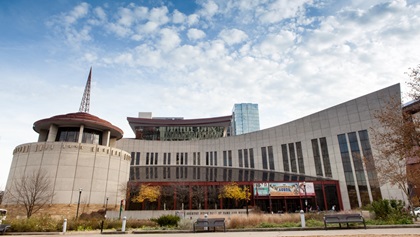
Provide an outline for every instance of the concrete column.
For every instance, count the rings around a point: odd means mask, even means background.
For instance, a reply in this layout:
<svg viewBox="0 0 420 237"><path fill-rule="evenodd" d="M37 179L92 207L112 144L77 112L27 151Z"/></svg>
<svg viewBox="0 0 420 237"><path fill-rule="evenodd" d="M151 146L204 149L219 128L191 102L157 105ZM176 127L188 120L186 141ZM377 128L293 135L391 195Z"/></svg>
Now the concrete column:
<svg viewBox="0 0 420 237"><path fill-rule="evenodd" d="M79 132L78 143L82 143L83 134L84 130L84 125L81 125L80 128Z"/></svg>
<svg viewBox="0 0 420 237"><path fill-rule="evenodd" d="M48 136L46 141L49 142L54 142L56 138L58 131L58 127L56 125L52 124L51 124L48 132ZM41 136L41 134L39 135ZM41 139L41 137L39 138Z"/></svg>
<svg viewBox="0 0 420 237"><path fill-rule="evenodd" d="M102 134L102 143L101 145L109 147L110 143L110 136L111 132L108 130L109 131L104 131Z"/></svg>

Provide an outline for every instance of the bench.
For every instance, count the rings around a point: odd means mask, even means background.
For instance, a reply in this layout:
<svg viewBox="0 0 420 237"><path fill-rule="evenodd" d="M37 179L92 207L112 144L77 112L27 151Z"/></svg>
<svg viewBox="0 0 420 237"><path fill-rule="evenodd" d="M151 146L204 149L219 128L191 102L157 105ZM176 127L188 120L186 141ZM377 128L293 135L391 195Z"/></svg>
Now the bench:
<svg viewBox="0 0 420 237"><path fill-rule="evenodd" d="M325 229L327 229L327 224L336 224L338 223L341 229L341 223L345 223L347 224L347 228L349 228L349 223L362 223L364 224L364 228L366 229L366 225L365 220L361 214L355 213L351 213L353 214L328 214L324 215L324 221Z"/></svg>
<svg viewBox="0 0 420 237"><path fill-rule="evenodd" d="M225 222L225 218L208 218L200 219L201 218L197 219L193 226L193 229L195 233L197 230L197 228L204 228L205 231L206 227L209 232L210 230L210 228L213 227L213 231L216 231L216 227L223 227L224 232L226 232Z"/></svg>
<svg viewBox="0 0 420 237"><path fill-rule="evenodd" d="M2 224L0 224L0 232L2 235L6 232L9 227L10 229L10 225Z"/></svg>

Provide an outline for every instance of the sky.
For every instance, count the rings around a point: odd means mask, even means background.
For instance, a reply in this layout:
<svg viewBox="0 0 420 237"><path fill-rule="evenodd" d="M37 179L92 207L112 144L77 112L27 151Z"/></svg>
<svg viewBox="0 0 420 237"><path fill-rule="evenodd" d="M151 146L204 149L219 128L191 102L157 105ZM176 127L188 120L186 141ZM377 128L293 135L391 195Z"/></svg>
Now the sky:
<svg viewBox="0 0 420 237"><path fill-rule="evenodd" d="M345 1L323 0L140 0L136 1L20 0L7 1L3 0L0 5L0 191L5 188L15 146L38 141L38 135L32 128L34 122L57 115L78 112L89 71L92 66L92 84L90 100L90 113L108 121L122 129L126 138L135 137L127 122L127 117L137 117L139 112L152 112L154 117L182 117L186 119L214 117L230 115L235 103L259 103L260 124L262 129L282 124L305 116L397 83L401 84L403 94L408 93L406 83L410 79L405 73L420 64L420 0L359 0Z"/></svg>

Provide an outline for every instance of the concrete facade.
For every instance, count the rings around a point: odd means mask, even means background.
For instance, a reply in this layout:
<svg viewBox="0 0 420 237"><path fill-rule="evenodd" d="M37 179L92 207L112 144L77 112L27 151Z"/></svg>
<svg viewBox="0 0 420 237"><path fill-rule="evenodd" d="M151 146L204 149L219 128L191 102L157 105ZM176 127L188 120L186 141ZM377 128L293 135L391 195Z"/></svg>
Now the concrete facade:
<svg viewBox="0 0 420 237"><path fill-rule="evenodd" d="M341 154L338 136L342 134L345 138L356 135L358 147L362 147L361 133L370 134L371 127L377 125L374 116L375 111L380 109L392 98L400 98L400 86L397 84L389 87L349 101L299 119L274 127L246 134L209 140L187 141L149 141L123 138L117 142L116 147L129 152L140 152L140 162L131 167L158 166L166 166L163 162L164 153L171 153L173 158L176 153L187 153L189 158L187 166L201 166L206 167L206 153L210 152L217 153L217 167L225 167L223 153L230 150L233 156L231 168L250 170L272 170L292 174L298 174L313 177L328 178L340 181L340 188L344 209L356 208L351 206L349 193L345 175L345 166L352 171L355 187L353 198L357 198L357 206L363 206L362 199L367 197L371 203L374 197L366 169L361 172L365 174L368 197L361 192L361 183L357 184L360 172L356 172L357 166L357 158L355 152L350 152L350 163L343 166L343 158ZM239 161L238 152L245 149L252 149L255 163L255 168L246 167ZM405 199L400 191L388 185L381 185L380 190L383 198L390 198ZM283 156L284 146L289 154L297 150L297 143L301 144L303 163L303 167L296 164L298 161L294 160L297 167L293 167L291 156ZM318 162L318 171L314 150L314 143L319 144L320 142L326 144L327 155L325 159L321 157ZM269 147L273 150L273 166L264 164L264 150ZM159 157L157 164L146 164L146 155L153 153ZM200 153L201 165L193 164L193 154ZM179 182L193 181L192 176ZM351 143L347 139L347 146L350 150ZM325 153L318 145L319 153ZM175 161L168 165L176 166ZM358 156L362 156L360 148ZM370 140L371 147L373 145L372 140ZM150 182L154 180L142 180ZM328 168L326 162L330 163ZM374 139L370 135L369 139Z"/></svg>
<svg viewBox="0 0 420 237"><path fill-rule="evenodd" d="M118 205L121 199L125 199L125 194L120 191L122 185L126 184L129 176L129 169L130 155L126 152L120 149L98 145L66 142L36 142L21 145L15 148L7 185L9 188L15 179L19 179L22 174L29 174L41 168L48 172L48 176L53 185L55 195L49 204L74 204L78 202L79 189L82 188L81 203L92 204L104 204L107 196L110 205ZM13 204L6 194L3 204Z"/></svg>

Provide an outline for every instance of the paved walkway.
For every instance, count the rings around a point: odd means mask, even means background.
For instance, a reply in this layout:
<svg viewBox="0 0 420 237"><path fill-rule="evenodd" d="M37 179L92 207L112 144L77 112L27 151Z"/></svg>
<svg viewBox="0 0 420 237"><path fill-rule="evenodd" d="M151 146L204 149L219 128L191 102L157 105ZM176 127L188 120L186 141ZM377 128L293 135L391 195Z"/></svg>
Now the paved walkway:
<svg viewBox="0 0 420 237"><path fill-rule="evenodd" d="M367 228L369 229L345 229L323 230L307 230L291 231L287 230L283 231L244 231L234 232L230 231L226 232L208 232L190 233L192 232L184 233L141 233L133 234L130 232L110 235L108 234L104 235L96 231L92 232L68 232L64 235L74 236L99 237L99 236L103 237L107 236L111 237L118 236L125 236L158 237L230 237L249 237L253 236L262 237L295 237L302 236L320 237L324 236L355 237L405 237L409 237L420 236L420 228L383 228L373 229ZM36 237L46 236L50 237L53 235L62 235L62 233L34 233ZM34 237L34 235L24 234L25 235L19 234L20 237L24 237L28 236ZM7 233L7 235L14 234L12 233Z"/></svg>

